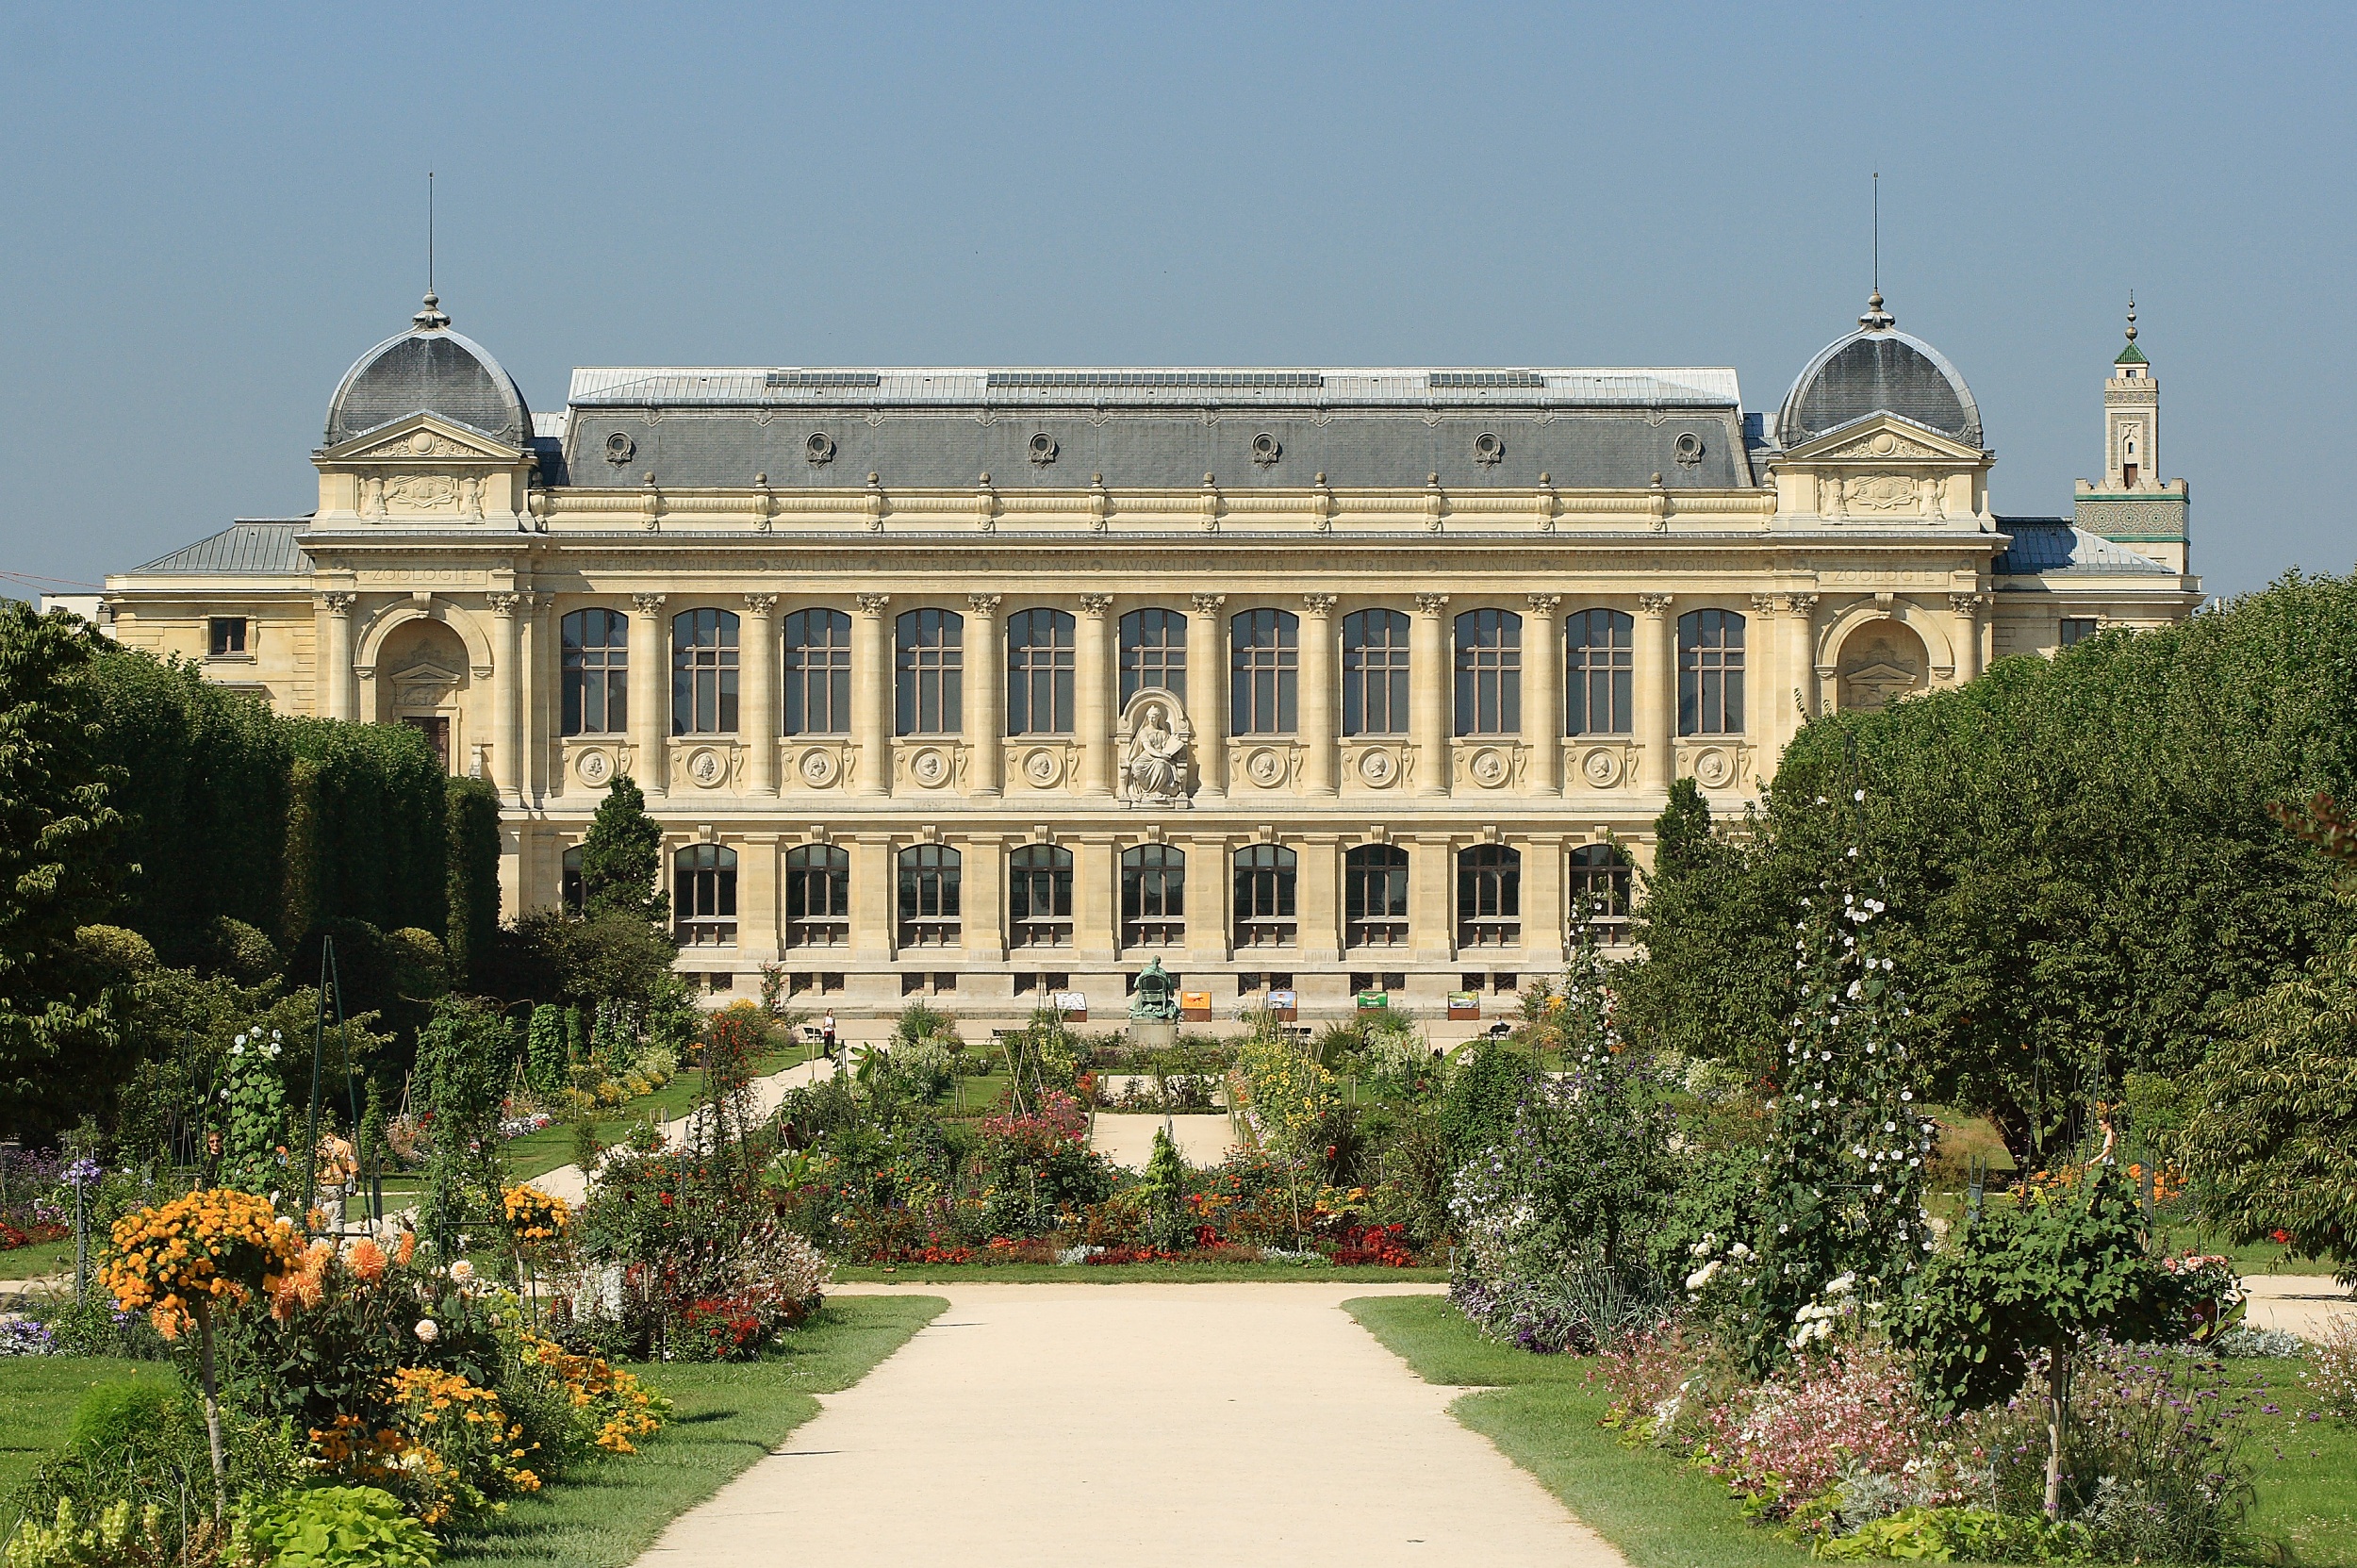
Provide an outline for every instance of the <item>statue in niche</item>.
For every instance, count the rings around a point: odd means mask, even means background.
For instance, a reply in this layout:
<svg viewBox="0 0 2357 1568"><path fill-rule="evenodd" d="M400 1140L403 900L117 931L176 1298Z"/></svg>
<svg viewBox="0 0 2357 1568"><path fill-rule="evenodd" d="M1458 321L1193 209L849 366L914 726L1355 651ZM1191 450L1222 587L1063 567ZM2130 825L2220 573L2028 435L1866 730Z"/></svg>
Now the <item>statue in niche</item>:
<svg viewBox="0 0 2357 1568"><path fill-rule="evenodd" d="M1132 804L1172 806L1187 804L1185 752L1193 732L1182 712L1173 718L1164 701L1147 701L1139 711L1123 761L1123 795Z"/></svg>

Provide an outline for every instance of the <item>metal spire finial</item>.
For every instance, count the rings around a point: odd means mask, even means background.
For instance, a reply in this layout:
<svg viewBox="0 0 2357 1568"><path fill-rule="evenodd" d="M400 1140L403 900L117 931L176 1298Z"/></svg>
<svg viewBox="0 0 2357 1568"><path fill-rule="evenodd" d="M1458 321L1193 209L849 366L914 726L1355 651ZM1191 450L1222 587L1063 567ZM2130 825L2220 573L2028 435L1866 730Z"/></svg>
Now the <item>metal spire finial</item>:
<svg viewBox="0 0 2357 1568"><path fill-rule="evenodd" d="M423 301L423 307L413 316L413 327L418 330L446 330L451 324L451 318L440 309L435 288L435 174L429 170L429 283Z"/></svg>
<svg viewBox="0 0 2357 1568"><path fill-rule="evenodd" d="M2129 303L2126 319L2125 337L2130 343L2134 343L2137 336L2137 329L2135 325L2137 315L2132 289L2129 294Z"/></svg>
<svg viewBox="0 0 2357 1568"><path fill-rule="evenodd" d="M1870 331L1888 331L1895 323L1895 318L1886 309L1884 298L1879 291L1879 171L1872 173L1873 209L1872 239L1872 287L1866 313L1859 318L1860 328Z"/></svg>

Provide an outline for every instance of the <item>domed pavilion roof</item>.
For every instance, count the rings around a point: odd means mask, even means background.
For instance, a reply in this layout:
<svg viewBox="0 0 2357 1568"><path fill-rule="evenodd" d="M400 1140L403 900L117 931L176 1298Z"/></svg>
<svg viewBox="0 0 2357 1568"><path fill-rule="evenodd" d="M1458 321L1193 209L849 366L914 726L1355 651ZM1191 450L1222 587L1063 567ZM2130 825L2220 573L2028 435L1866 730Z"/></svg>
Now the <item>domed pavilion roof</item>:
<svg viewBox="0 0 2357 1568"><path fill-rule="evenodd" d="M1927 343L1899 331L1876 291L1857 331L1836 340L1814 356L1796 379L1781 408L1778 437L1787 450L1877 413L1890 413L1976 448L1985 444L1978 406L1963 377L1947 358Z"/></svg>
<svg viewBox="0 0 2357 1568"><path fill-rule="evenodd" d="M437 297L430 291L410 330L382 342L361 357L343 377L331 401L325 425L325 445L331 448L414 414L427 411L514 448L527 447L532 437L532 418L516 382L482 346L450 329L450 318L440 310Z"/></svg>

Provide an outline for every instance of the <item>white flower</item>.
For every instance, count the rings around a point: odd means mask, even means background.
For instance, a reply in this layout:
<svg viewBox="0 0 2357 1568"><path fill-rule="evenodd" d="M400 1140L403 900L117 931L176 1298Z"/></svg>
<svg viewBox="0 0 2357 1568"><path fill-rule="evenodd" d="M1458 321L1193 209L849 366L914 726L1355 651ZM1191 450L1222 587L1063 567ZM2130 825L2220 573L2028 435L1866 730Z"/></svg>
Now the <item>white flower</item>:
<svg viewBox="0 0 2357 1568"><path fill-rule="evenodd" d="M1862 802L1866 797L1865 791L1860 787L1854 792L1854 801Z"/></svg>
<svg viewBox="0 0 2357 1568"><path fill-rule="evenodd" d="M1685 1286L1690 1291L1698 1291L1707 1286L1722 1266L1722 1260L1713 1260L1688 1277Z"/></svg>
<svg viewBox="0 0 2357 1568"><path fill-rule="evenodd" d="M414 1333L418 1340L428 1345L435 1343L438 1337L438 1327L434 1320L427 1318L419 1321L415 1327Z"/></svg>
<svg viewBox="0 0 2357 1568"><path fill-rule="evenodd" d="M1847 1294L1854 1288L1856 1277L1854 1271L1844 1273L1827 1283L1823 1290L1823 1294L1829 1296L1838 1296Z"/></svg>
<svg viewBox="0 0 2357 1568"><path fill-rule="evenodd" d="M471 1263L462 1259L451 1265L449 1276L453 1281L463 1286L472 1281L476 1272Z"/></svg>

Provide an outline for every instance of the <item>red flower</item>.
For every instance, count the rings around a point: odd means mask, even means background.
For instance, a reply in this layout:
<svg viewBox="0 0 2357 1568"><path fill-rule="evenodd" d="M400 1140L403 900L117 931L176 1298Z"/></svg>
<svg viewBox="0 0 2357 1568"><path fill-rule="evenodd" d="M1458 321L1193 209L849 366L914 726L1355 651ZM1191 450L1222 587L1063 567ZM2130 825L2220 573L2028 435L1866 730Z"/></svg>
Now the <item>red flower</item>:
<svg viewBox="0 0 2357 1568"><path fill-rule="evenodd" d="M668 1207L674 1206L674 1196L668 1192L659 1194L660 1206Z"/></svg>
<svg viewBox="0 0 2357 1568"><path fill-rule="evenodd" d="M2270 1239L2279 1245L2289 1245L2294 1239L2288 1230L2279 1228L2270 1232Z"/></svg>

